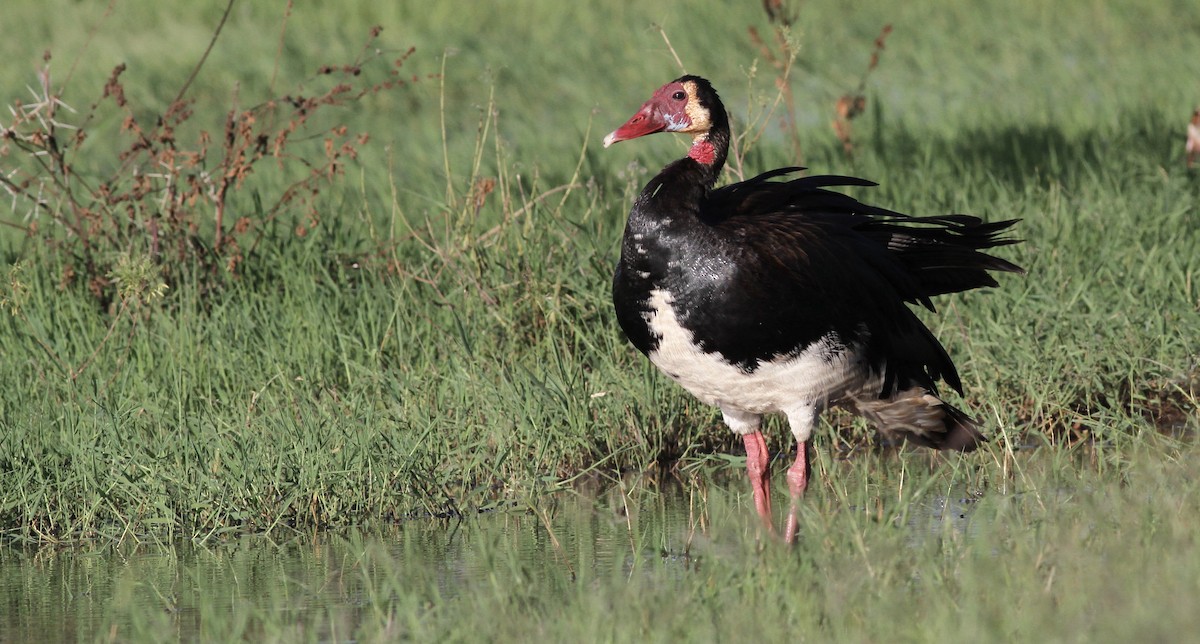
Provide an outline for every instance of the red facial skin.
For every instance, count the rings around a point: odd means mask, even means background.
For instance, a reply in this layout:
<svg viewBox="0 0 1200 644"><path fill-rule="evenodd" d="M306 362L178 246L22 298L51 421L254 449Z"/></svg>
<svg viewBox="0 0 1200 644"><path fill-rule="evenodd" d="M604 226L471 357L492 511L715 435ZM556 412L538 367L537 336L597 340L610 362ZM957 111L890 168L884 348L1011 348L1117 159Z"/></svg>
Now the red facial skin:
<svg viewBox="0 0 1200 644"><path fill-rule="evenodd" d="M603 146L608 147L614 143L631 139L662 131L684 131L693 124L686 112L689 97L682 83L674 82L663 86L623 125L605 137Z"/></svg>

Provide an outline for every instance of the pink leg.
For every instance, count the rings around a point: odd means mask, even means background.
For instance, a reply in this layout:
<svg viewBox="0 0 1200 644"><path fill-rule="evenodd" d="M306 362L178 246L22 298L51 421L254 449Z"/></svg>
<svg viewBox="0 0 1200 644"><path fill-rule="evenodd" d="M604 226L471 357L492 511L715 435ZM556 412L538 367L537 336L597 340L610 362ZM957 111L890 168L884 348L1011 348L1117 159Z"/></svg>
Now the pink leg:
<svg viewBox="0 0 1200 644"><path fill-rule="evenodd" d="M787 472L787 478L791 500L785 528L784 541L789 544L793 543L797 530L797 506L807 487L809 479L809 440L797 443L797 458Z"/></svg>
<svg viewBox="0 0 1200 644"><path fill-rule="evenodd" d="M769 463L769 456L763 434L759 431L754 431L743 436L747 457L747 469L752 486L755 505L757 511L764 524L769 530L773 531L768 467Z"/></svg>

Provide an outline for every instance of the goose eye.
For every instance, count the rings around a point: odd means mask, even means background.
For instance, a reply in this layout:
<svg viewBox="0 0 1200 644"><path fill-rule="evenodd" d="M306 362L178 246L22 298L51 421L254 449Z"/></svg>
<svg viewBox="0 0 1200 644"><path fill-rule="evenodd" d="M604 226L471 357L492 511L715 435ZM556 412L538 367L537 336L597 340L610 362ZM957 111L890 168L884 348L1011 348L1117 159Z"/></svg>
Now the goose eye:
<svg viewBox="0 0 1200 644"><path fill-rule="evenodd" d="M682 100L686 98L685 92L681 91L677 91L671 96L675 100Z"/></svg>

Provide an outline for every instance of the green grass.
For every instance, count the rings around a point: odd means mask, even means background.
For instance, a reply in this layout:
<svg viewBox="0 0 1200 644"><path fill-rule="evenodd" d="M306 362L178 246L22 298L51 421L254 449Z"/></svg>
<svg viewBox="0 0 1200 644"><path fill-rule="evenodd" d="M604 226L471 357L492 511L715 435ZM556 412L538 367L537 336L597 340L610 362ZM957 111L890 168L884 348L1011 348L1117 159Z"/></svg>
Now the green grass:
<svg viewBox="0 0 1200 644"><path fill-rule="evenodd" d="M746 35L747 25L767 30L758 2L568 5L529 0L466 10L446 4L360 3L333 10L297 7L289 20L276 72L281 15L266 4L240 3L194 87L197 126L218 132L231 98L264 97L275 74L279 88L307 84L318 65L351 58L374 23L396 54L418 47L404 69L419 81L337 113L355 130L370 132L373 142L340 183L321 194L322 224L301 238L285 220L232 279L215 292L181 279L163 299L123 315L98 304L81 283L64 286L61 258L34 240L4 226L0 246L5 262L23 261L21 283L29 289L21 315L0 315L0 535L22 541L198 538L287 527L338 527L529 500L583 472L708 467L735 444L714 413L660 377L621 339L608 304L609 277L628 204L646 178L682 151L680 141L661 136L605 151L597 143L659 85L680 73L653 23L662 25L689 70L711 78L744 124L772 97L773 72ZM819 172L858 174L881 183L860 196L917 215L963 210L993 218L1021 217L1024 243L1005 254L1031 271L993 291L943 299L930 323L960 364L970 407L997 439L965 462L999 481L1027 457L1006 451L1010 443L1094 439L1122 454L1140 452L1161 424L1194 431L1200 313L1200 178L1183 170L1182 135L1200 75L1200 11L1188 3L1038 3L1031 0L948 9L937 3L875 4L847 13L837 2L805 3L794 35L801 47L793 83L806 164ZM112 67L124 61L131 100L148 112L164 109L209 41L219 10L119 2L106 22L98 5L24 3L4 19L21 30L0 42L0 88L19 99L49 47L55 79L70 77L63 99L82 110L97 98ZM868 86L868 113L855 123L860 155L848 161L829 127L834 99L855 86L883 22L896 26ZM794 162L773 118L745 163L754 172ZM80 168L107 169L118 123L101 121ZM777 611L787 605L720 577L713 601L733 604L735 592ZM1052 476L1109 478L1115 473L1087 462L1062 461ZM234 200L244 212L277 186L268 177ZM495 178L498 188L476 209L468 197L480 178ZM846 485L830 476L811 496L836 500ZM1028 515L1002 515L997 531L1023 531ZM828 453L850 437L825 430L817 446ZM954 628L948 609L931 606L942 629ZM767 567L811 565L772 554ZM776 428L772 448L788 450L791 437ZM1006 587L1015 593L1042 579L1019 578Z"/></svg>

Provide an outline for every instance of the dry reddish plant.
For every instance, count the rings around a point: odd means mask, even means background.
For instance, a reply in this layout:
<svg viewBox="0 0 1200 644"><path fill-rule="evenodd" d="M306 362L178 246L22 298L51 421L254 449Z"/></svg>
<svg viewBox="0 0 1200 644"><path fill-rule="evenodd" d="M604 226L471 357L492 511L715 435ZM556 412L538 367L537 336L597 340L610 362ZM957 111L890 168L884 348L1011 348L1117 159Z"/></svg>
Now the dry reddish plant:
<svg viewBox="0 0 1200 644"><path fill-rule="evenodd" d="M1197 159L1200 158L1200 108L1196 108L1187 127L1186 152L1186 163L1189 170L1193 168Z"/></svg>
<svg viewBox="0 0 1200 644"><path fill-rule="evenodd" d="M798 46L789 29L798 17L798 10L783 0L763 0L763 6L769 21L774 25L770 38L765 37L753 26L748 29L750 40L757 48L761 57L776 70L775 86L784 104L784 109L781 118L781 128L788 137L792 145L794 162L802 164L802 145L796 118L794 95L791 86L791 69L798 52ZM886 24L874 41L868 65L855 90L840 97L835 104L835 118L832 125L847 157L853 156L854 148L851 121L865 110L866 102L865 89L868 78L878 65L885 42L892 29L892 25ZM735 139L735 152L740 146L741 142Z"/></svg>
<svg viewBox="0 0 1200 644"><path fill-rule="evenodd" d="M786 6L784 0L763 0L762 4L770 22L780 24L784 26L790 26L793 22L797 13L794 8Z"/></svg>
<svg viewBox="0 0 1200 644"><path fill-rule="evenodd" d="M309 84L320 89L272 96L250 107L240 107L236 92L227 108L200 105L186 93L225 24L223 17L201 59L166 109L158 114L131 104L125 91L126 65L115 67L99 97L82 117L62 100L63 90L52 85L49 51L45 56L32 103L12 102L10 123L0 127L0 186L9 196L14 217L0 222L42 239L63 257L63 281L82 279L102 302L116 297L111 272L117 253L146 254L171 282L187 267L201 268L194 273L210 287L223 275L234 275L269 229L267 225L286 213L302 221L294 230L300 236L321 222L317 198L357 155L370 136L318 117L336 106L348 106L368 96L414 83L418 77L402 78L400 72L413 48L394 58L378 44L381 28L372 28L354 61L320 67ZM233 199L266 161L283 180L278 191L244 190L254 198ZM119 119L122 145L84 147L95 122ZM226 114L218 122L198 123L222 108ZM116 168L106 175L90 168Z"/></svg>
<svg viewBox="0 0 1200 644"><path fill-rule="evenodd" d="M851 121L865 110L866 104L865 90L867 79L872 72L878 66L881 54L885 46L885 42L892 29L891 24L885 24L874 42L874 47L867 66L855 90L840 97L837 101L835 107L835 119L832 124L835 134L842 144L844 153L848 157L853 156L854 148Z"/></svg>
<svg viewBox="0 0 1200 644"><path fill-rule="evenodd" d="M801 163L802 155L802 145L796 120L794 96L791 85L791 69L799 51L799 46L791 35L790 28L793 12L784 9L781 2L765 0L763 5L767 10L769 19L776 23L770 41L764 39L756 28L752 26L747 29L751 40L759 50L760 54L776 71L775 86L784 102L785 107L782 118L782 128L787 134L793 146L793 157L797 163Z"/></svg>

